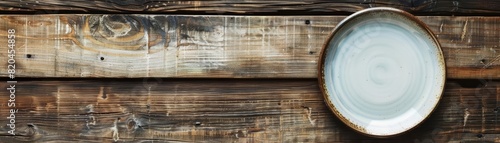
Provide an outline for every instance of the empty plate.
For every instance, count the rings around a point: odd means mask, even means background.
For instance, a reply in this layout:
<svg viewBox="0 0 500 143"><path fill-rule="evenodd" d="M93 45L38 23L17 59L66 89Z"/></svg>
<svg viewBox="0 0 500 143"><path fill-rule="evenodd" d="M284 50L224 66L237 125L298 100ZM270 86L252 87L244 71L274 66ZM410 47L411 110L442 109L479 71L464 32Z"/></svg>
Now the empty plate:
<svg viewBox="0 0 500 143"><path fill-rule="evenodd" d="M346 18L337 26L325 44L320 58L319 71L319 81L327 104L336 116L346 124L357 131L371 136L384 137L397 135L415 127L428 117L437 105L443 91L445 80L445 63L441 48L436 38L426 25L415 17L404 11L392 8L371 8L357 12Z"/></svg>

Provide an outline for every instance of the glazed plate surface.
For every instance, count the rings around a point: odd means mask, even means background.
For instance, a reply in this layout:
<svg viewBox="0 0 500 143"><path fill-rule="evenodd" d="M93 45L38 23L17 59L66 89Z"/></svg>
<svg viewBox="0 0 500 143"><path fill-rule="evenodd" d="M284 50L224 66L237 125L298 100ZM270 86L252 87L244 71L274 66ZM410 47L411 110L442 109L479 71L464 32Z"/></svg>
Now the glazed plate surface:
<svg viewBox="0 0 500 143"><path fill-rule="evenodd" d="M337 26L324 47L319 64L319 80L326 102L337 117L349 126L357 131L368 135L382 137L396 135L407 131L415 127L427 118L437 105L443 91L446 76L444 58L439 43L429 29L415 17L403 11L391 8L373 8L358 12L346 18Z"/></svg>

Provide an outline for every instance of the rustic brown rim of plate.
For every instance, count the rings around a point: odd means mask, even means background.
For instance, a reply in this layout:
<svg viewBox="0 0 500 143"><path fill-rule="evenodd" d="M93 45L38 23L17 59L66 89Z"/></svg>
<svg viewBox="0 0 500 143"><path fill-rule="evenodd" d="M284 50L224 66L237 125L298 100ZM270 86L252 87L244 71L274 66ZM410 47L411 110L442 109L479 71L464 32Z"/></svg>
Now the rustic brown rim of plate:
<svg viewBox="0 0 500 143"><path fill-rule="evenodd" d="M387 7L376 7L362 10L354 13L345 18L335 26L333 32L329 34L329 36L323 45L321 52L319 56L318 73L318 80L320 88L324 98L324 101L337 118L341 120L345 124L357 132L367 136L379 138L387 138L401 135L407 133L412 130L421 125L424 121L428 119L430 115L434 112L439 104L443 93L447 75L446 74L446 65L441 46L439 42L434 34L426 24L413 15L405 11L399 9ZM326 85L324 81L324 73L325 55L330 42L338 31L345 25L355 18L360 16L366 14L374 12L379 12L381 11L387 11L395 13L403 16L407 18L411 21L415 22L416 25L424 30L424 32L427 32L428 36L431 37L437 48L438 63L445 67L441 72L443 73L442 83L440 91L441 91L441 95L431 111L425 116L421 122L405 131L397 134L385 136L379 136L366 133L364 128L356 125L351 122L341 114L335 107L330 100Z"/></svg>

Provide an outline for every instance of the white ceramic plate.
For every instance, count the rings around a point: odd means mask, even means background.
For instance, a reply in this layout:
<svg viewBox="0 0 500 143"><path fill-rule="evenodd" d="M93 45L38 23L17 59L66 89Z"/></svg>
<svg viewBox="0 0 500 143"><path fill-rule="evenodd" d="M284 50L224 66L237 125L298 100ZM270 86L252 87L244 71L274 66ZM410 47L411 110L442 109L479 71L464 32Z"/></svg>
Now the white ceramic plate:
<svg viewBox="0 0 500 143"><path fill-rule="evenodd" d="M437 105L443 91L445 80L445 61L439 43L425 24L410 14L394 8L372 8L357 12L343 20L335 29L325 45L321 55L319 67L319 81L327 104L339 119L355 130L368 135L379 137L384 137L396 135L412 129L428 117Z"/></svg>

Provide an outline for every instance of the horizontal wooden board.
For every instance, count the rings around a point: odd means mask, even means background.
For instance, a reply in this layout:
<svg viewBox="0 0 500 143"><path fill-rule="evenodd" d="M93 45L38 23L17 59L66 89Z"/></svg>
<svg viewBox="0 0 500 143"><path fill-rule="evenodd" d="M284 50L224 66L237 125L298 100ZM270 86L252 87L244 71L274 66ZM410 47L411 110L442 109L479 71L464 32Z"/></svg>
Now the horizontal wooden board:
<svg viewBox="0 0 500 143"><path fill-rule="evenodd" d="M489 80L474 80L468 81L452 80L448 81L443 97L438 107L432 115L418 127L406 134L392 138L378 139L363 136L350 129L338 120L325 105L315 79L267 79L263 80L251 79L150 79L65 80L61 81L19 81L16 85L15 108L19 111L15 114L16 136L9 136L6 116L10 116L7 104L9 96L0 96L0 100L5 102L0 103L0 142L18 142L22 141L35 142L112 142L116 140L120 142L173 141L188 142L388 142L499 142L500 126L498 117L500 105L500 83ZM5 89L10 85L0 81L0 88ZM0 95L9 95L7 90L0 90Z"/></svg>
<svg viewBox="0 0 500 143"><path fill-rule="evenodd" d="M416 14L437 14L442 15L465 14L471 15L500 14L500 10L498 8L500 4L498 1L484 0L468 1L446 0L408 0L404 1L398 0L337 0L333 1L317 0L290 0L286 1L270 0L239 0L235 1L219 0L157 0L153 1L147 0L98 0L91 2L83 0L49 0L44 1L26 0L22 1L14 0L4 0L0 2L0 12L29 13L89 13L159 13L204 14L208 13L215 14L285 14L289 15L318 14L340 14L351 13L365 8L376 7L394 7L406 10Z"/></svg>
<svg viewBox="0 0 500 143"><path fill-rule="evenodd" d="M317 74L317 66L318 56L326 39L333 29L346 16L182 16L160 15L31 15L8 16L2 15L0 23L0 41L4 46L0 47L0 60L5 64L0 64L0 76L7 77L8 45L8 29L15 29L16 71L15 75L19 77L125 77L129 78L142 77L192 77L215 78L315 78ZM496 79L500 78L500 17L467 17L423 16L418 18L425 22L437 36L443 48L448 71L447 78Z"/></svg>

